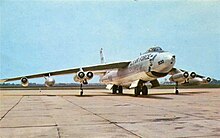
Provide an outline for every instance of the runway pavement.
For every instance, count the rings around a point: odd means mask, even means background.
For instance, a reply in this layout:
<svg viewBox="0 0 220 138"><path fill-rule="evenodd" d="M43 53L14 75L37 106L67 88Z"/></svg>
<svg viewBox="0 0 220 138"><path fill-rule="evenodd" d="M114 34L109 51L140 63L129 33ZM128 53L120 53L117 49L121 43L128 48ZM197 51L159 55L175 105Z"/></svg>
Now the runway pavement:
<svg viewBox="0 0 220 138"><path fill-rule="evenodd" d="M84 137L142 137L151 137L149 138L162 137L168 138L175 137L220 137L220 89L180 89L181 93L178 95L173 94L173 89L149 89L149 95L134 97L133 94L133 90L125 90L124 95L113 95L107 90L92 90L84 90L85 95L81 97L78 90L42 90L40 93L40 90L0 90L0 138L37 137L48 137L52 138L56 137L60 138L67 137L77 137L75 138Z"/></svg>

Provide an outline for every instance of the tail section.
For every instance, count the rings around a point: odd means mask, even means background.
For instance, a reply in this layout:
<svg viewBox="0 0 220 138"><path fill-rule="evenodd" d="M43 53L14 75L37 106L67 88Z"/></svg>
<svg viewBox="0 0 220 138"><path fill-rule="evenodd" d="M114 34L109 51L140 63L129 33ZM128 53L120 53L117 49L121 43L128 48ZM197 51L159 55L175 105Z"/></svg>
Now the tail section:
<svg viewBox="0 0 220 138"><path fill-rule="evenodd" d="M103 48L101 48L100 52L101 64L105 64L106 63L103 51Z"/></svg>

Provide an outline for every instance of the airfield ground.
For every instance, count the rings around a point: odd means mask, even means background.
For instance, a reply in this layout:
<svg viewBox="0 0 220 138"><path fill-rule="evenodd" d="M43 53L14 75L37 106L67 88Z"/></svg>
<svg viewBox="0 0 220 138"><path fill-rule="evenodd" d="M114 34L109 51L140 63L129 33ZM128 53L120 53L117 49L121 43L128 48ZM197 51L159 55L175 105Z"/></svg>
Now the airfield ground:
<svg viewBox="0 0 220 138"><path fill-rule="evenodd" d="M125 90L124 95L112 95L109 90L95 89L83 91L85 95L81 97L78 90L41 90L41 92L38 90L0 90L0 138L37 137L62 137L120 137L169 137L220 137L220 89L180 89L181 93L178 95L173 94L173 89L149 89L149 96L143 96L133 97L133 90Z"/></svg>

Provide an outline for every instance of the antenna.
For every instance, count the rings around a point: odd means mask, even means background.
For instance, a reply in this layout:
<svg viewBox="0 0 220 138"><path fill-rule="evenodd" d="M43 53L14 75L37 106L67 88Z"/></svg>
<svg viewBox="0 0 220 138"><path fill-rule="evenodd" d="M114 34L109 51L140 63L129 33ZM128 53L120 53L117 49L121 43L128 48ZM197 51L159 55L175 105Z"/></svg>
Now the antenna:
<svg viewBox="0 0 220 138"><path fill-rule="evenodd" d="M106 63L103 51L103 48L101 48L100 52L101 64L105 64Z"/></svg>

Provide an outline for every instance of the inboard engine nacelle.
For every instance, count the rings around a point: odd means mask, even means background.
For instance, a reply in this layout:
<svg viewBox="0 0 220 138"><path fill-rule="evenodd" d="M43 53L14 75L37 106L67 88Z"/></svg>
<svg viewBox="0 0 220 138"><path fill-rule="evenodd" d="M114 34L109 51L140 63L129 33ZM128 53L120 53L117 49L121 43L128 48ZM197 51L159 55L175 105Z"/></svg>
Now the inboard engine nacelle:
<svg viewBox="0 0 220 138"><path fill-rule="evenodd" d="M175 82L183 82L189 77L189 73L187 72L181 72L176 74L175 74L170 77L169 80Z"/></svg>
<svg viewBox="0 0 220 138"><path fill-rule="evenodd" d="M87 80L89 80L93 78L93 73L91 72L86 72L81 71L77 72L77 73L74 77L74 81L76 82L80 82L86 84L87 82Z"/></svg>

